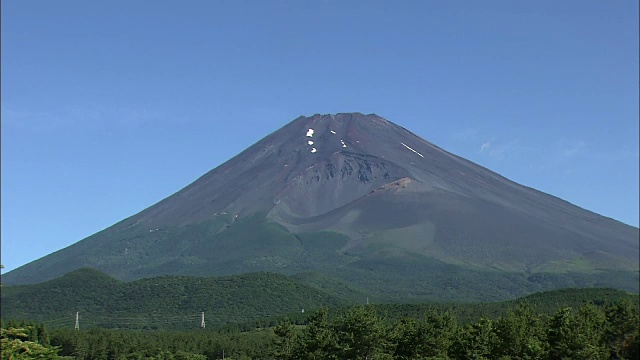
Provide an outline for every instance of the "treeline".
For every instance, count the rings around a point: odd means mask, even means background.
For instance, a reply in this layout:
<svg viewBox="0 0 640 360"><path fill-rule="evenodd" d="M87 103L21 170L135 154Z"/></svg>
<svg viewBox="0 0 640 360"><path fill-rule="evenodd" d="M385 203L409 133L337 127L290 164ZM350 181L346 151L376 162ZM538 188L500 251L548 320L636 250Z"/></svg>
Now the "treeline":
<svg viewBox="0 0 640 360"><path fill-rule="evenodd" d="M27 359L123 359L205 360L210 359L259 359L272 358L275 336L271 328L246 332L214 331L202 329L198 331L150 331L116 330L94 328L87 330L79 330L55 328L47 329L44 325L25 322L10 321L2 326L2 360Z"/></svg>
<svg viewBox="0 0 640 360"><path fill-rule="evenodd" d="M16 344L16 339L26 343L37 344L50 351L39 358L110 359L257 359L303 360L308 359L549 359L640 359L640 337L637 305L626 301L598 305L591 303L575 308L564 307L549 315L524 302L507 310L505 314L493 319L484 317L472 322L460 322L454 311L429 309L419 318L406 318L389 321L373 306L359 306L333 315L325 308L313 313L305 325L297 325L286 319L275 327L244 332L234 332L203 329L196 331L150 332L123 330L92 329L75 331L71 329L46 329L43 325L13 323L3 324L2 341L2 359L20 359L20 349L8 347Z"/></svg>
<svg viewBox="0 0 640 360"><path fill-rule="evenodd" d="M639 318L636 306L623 301L600 306L590 303L573 310L568 307L562 308L550 316L536 311L524 302L493 321L487 317L464 325L459 324L455 315L449 311L428 310L421 319L405 318L389 324L370 306L354 307L344 315L331 319L326 309L316 313L305 327L298 328L285 321L273 330L277 336L274 358L287 360L310 359L518 359L640 359L640 349Z"/></svg>
<svg viewBox="0 0 640 360"><path fill-rule="evenodd" d="M638 325L640 320L636 307L626 302L618 302L599 307L593 304L586 304L573 311L569 308L562 308L550 316L534 311L532 307L523 303L494 320L486 318L464 325L459 324L455 315L451 312L427 311L421 319L406 318L387 325L373 307L353 307L346 315L330 320L326 310L316 313L307 326L299 329L286 322L280 325L274 330L278 337L276 358L283 359L511 359L640 359L640 339Z"/></svg>

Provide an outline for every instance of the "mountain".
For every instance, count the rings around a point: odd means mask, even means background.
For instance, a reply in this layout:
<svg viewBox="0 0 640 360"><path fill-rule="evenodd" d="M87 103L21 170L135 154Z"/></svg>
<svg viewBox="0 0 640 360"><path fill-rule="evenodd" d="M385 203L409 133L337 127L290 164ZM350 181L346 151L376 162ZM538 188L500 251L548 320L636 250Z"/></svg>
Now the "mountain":
<svg viewBox="0 0 640 360"><path fill-rule="evenodd" d="M259 271L273 271L287 274L314 273L384 299L443 299L498 300L561 287L609 286L638 292L639 229L580 208L553 196L519 184L446 151L379 116L351 113L297 118L176 193L145 210L75 244L3 275L4 284L34 283L50 279L81 267L93 267L124 280L163 275L225 275Z"/></svg>

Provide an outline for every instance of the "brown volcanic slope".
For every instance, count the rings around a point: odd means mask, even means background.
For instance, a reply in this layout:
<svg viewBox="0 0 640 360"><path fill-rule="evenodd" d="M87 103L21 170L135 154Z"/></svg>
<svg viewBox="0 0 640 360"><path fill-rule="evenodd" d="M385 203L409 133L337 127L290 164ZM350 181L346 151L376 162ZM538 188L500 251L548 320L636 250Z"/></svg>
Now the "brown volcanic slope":
<svg viewBox="0 0 640 360"><path fill-rule="evenodd" d="M378 116L353 113L298 118L171 196L114 226L62 250L6 274L2 278L7 283L25 283L45 280L82 266L92 266L125 279L171 273L190 274L221 274L260 270L285 272L318 271L340 277L365 287L374 286L352 275L358 271L391 274L395 269L434 263L479 271L496 271L525 274L602 273L608 271L629 271L637 279L639 244L638 229L580 208L560 199L513 182L480 166L445 151L406 130ZM326 233L324 243L318 231L330 231L342 234Z"/></svg>

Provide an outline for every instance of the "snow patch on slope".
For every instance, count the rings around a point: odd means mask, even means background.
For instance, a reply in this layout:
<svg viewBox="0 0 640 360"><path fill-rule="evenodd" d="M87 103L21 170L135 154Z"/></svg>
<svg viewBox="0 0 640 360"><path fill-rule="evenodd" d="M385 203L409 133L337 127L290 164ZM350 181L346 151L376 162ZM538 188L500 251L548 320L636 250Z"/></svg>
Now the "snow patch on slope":
<svg viewBox="0 0 640 360"><path fill-rule="evenodd" d="M419 156L424 158L424 156L423 155L412 148L401 142L401 144L405 147L418 155L419 155Z"/></svg>

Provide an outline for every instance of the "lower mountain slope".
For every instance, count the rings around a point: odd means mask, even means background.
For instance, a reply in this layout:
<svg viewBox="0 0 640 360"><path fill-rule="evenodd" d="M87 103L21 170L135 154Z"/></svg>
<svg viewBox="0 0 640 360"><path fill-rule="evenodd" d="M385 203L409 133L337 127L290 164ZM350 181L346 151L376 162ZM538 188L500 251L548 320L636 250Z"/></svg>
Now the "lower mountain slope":
<svg viewBox="0 0 640 360"><path fill-rule="evenodd" d="M153 232L135 227L117 226L97 234L88 240L99 242L101 251L96 253L85 241L72 245L63 258L57 253L50 255L52 266L46 268L49 276L66 273L76 266L91 266L122 280L134 280L171 274L187 276L233 275L254 272L276 272L288 275L297 274L302 281L321 289L339 284L346 298L365 297L386 301L492 301L506 300L536 292L568 287L611 287L634 292L639 292L639 275L622 262L601 268L586 255L574 254L571 261L553 258L554 251L545 256L543 245L535 243L535 235L545 236L544 230L533 228L532 233L522 234L521 249L527 251L518 253L516 248L504 249L497 243L474 244L468 240L470 227L448 223L435 227L422 223L411 223L413 213L418 218L430 210L397 207L408 216L401 221L386 218L375 209L398 206L376 198L376 206L352 206L330 215L341 219L332 231L291 232L285 227L266 218L264 213L236 219L221 213L215 219L182 227L157 228ZM362 237L355 239L354 233L346 235L341 227L345 223ZM443 233L444 241L434 237L434 228ZM402 235L413 233L423 240L416 241ZM447 218L445 208L433 213ZM394 221L394 230L386 230L389 221ZM486 266L487 259L493 262L493 266ZM478 210L475 215L483 217Z"/></svg>

